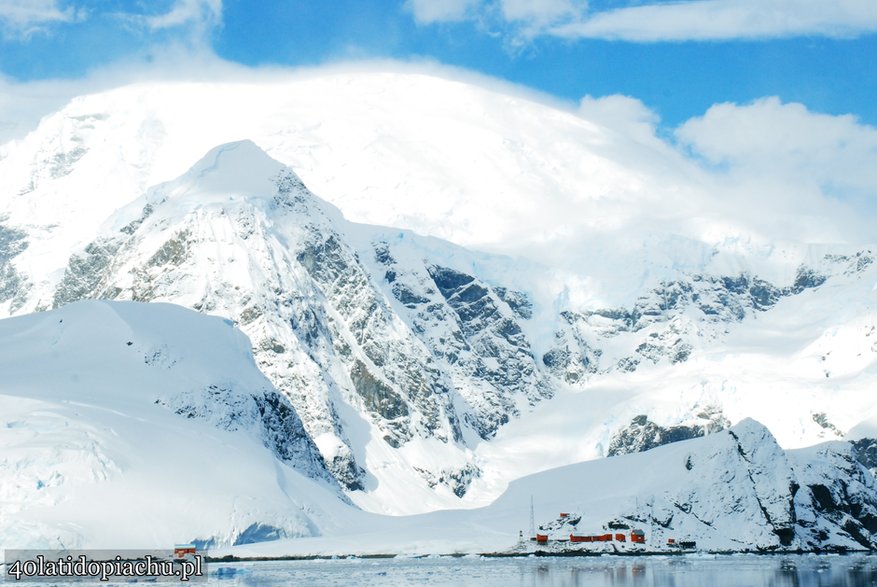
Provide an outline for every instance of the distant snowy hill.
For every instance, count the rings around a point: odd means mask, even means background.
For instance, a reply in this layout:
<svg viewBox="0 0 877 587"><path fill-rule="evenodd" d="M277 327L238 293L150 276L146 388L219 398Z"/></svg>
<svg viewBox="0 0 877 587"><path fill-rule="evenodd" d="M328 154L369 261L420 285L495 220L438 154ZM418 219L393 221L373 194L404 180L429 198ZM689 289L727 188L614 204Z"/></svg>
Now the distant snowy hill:
<svg viewBox="0 0 877 587"><path fill-rule="evenodd" d="M0 146L0 315L19 316L94 298L174 303L232 321L249 337L257 366L280 395L246 400L248 428L281 460L322 483L330 473L353 502L368 510L400 514L489 504L515 479L548 469L719 432L750 416L765 424L785 449L836 439L877 415L871 392L877 373L874 247L867 243L839 246L766 240L735 225L711 204L694 168L690 185L668 185L660 167L680 163L666 153L637 169L621 154L635 140L535 100L423 75L359 73L233 84L141 84L75 100L23 140ZM223 405L239 403L222 383L209 381L206 394L155 397L165 409L228 424ZM156 364L169 364L156 333Z"/></svg>
<svg viewBox="0 0 877 587"><path fill-rule="evenodd" d="M678 443L641 453L568 466L516 481L491 508L501 509L536 497L544 527L560 511L577 513L579 533L606 531L610 522L644 529L652 546L664 546L668 538L696 541L700 548L715 550L755 550L840 548L849 549L874 549L877 530L877 483L870 471L857 461L850 443L835 441L804 449L783 451L765 426L747 418L730 429L703 438Z"/></svg>
<svg viewBox="0 0 877 587"><path fill-rule="evenodd" d="M668 551L668 539L695 543L700 550L769 552L806 550L839 551L877 548L877 484L871 472L858 462L849 442L831 441L806 449L783 451L765 427L749 418L723 432L634 454L572 465L517 479L498 500L484 508L465 511L443 511L410 517L373 519L373 526L352 528L345 532L304 539L247 545L215 551L243 556L318 553L431 553L568 551L578 549L594 552ZM570 544L569 535L629 534L631 529L641 529L646 537L643 545L619 542ZM532 498L537 532L549 535L546 545L517 540L520 531L526 536Z"/></svg>

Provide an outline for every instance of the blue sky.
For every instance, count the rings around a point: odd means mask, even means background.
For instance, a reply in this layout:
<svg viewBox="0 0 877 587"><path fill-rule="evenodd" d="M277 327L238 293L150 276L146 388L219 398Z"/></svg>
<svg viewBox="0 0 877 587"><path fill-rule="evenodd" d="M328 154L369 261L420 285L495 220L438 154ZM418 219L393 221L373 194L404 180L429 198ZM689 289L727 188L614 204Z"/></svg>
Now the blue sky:
<svg viewBox="0 0 877 587"><path fill-rule="evenodd" d="M120 62L131 68L160 59L169 45L178 49L174 54L208 55L247 66L278 65L302 66L363 59L431 60L480 72L574 101L586 95L599 96L622 94L636 97L657 114L665 126L673 127L721 102L747 103L765 96L778 96L782 102L800 102L812 111L837 115L851 113L867 125L877 125L877 6L874 0L694 0L670 3L650 0L422 0L333 1L285 0L0 0L0 73L11 83L82 78Z"/></svg>

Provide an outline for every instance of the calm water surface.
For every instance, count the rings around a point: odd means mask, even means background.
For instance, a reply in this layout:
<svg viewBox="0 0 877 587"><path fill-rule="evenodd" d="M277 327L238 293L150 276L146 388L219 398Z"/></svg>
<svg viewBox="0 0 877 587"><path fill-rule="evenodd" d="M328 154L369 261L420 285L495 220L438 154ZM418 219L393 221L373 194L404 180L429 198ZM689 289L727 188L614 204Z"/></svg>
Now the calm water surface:
<svg viewBox="0 0 877 587"><path fill-rule="evenodd" d="M526 558L405 558L374 560L357 559L258 563L211 564L209 584L225 586L284 586L288 585L329 586L364 585L368 586L439 585L493 585L505 587L580 586L606 586L621 587L636 586L707 587L756 586L789 587L852 587L877 586L877 555L785 555L767 556L741 555L723 556L691 555L666 557Z"/></svg>

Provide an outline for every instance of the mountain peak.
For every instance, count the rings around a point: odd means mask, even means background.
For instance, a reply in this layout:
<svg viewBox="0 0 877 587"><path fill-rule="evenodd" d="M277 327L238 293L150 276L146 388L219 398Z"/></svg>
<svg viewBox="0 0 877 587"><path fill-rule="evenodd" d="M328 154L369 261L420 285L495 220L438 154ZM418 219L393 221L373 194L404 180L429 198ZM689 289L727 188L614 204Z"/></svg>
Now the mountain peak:
<svg viewBox="0 0 877 587"><path fill-rule="evenodd" d="M272 158L251 140L243 140L223 144L213 148L182 177L185 192L189 192L192 188L210 193L239 193L243 195L273 195L276 191L275 179L283 172L292 173L286 166Z"/></svg>

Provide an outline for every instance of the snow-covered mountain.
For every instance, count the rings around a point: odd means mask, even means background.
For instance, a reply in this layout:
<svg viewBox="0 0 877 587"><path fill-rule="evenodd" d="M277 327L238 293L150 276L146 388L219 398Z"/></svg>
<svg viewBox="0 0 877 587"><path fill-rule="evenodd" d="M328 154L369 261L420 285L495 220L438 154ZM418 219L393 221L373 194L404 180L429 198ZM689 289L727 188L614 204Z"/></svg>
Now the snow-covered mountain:
<svg viewBox="0 0 877 587"><path fill-rule="evenodd" d="M471 460L471 448L494 435L499 426L551 393L527 340L516 321L526 300L522 294L501 289L495 292L468 275L443 265L454 256L477 257L444 244L431 244L409 233L376 230L347 224L336 210L312 196L293 172L266 156L251 141L218 146L177 181L159 186L115 214L91 243L73 256L54 290L28 289L30 299L51 299L55 308L86 297L173 302L231 318L251 337L259 366L292 401L337 479L349 490L373 490L381 483L396 491L406 475L414 479L428 499L429 489L440 483L452 494L462 495L478 470Z"/></svg>
<svg viewBox="0 0 877 587"><path fill-rule="evenodd" d="M294 408L305 431L289 455L308 455L317 479L323 471L306 446L311 438L327 468L354 502L370 510L403 513L490 503L517 477L579 461L630 452L722 430L749 416L765 423L786 449L838 437L875 413L870 393L875 377L874 254L869 244L836 246L766 241L729 225L719 209L711 211L695 168L690 186L667 185L660 166L681 164L667 152L657 152L654 167L634 168L617 152L632 139L533 99L422 75L360 73L238 84L142 84L75 100L23 140L0 146L0 313L11 316L55 308L86 298L171 302L234 321L251 340L257 366ZM549 210L575 209L561 225ZM522 214L532 220L532 232L520 232ZM187 404L178 398L167 406L185 411ZM344 217L394 226L355 224ZM696 208L698 224L685 219Z"/></svg>

